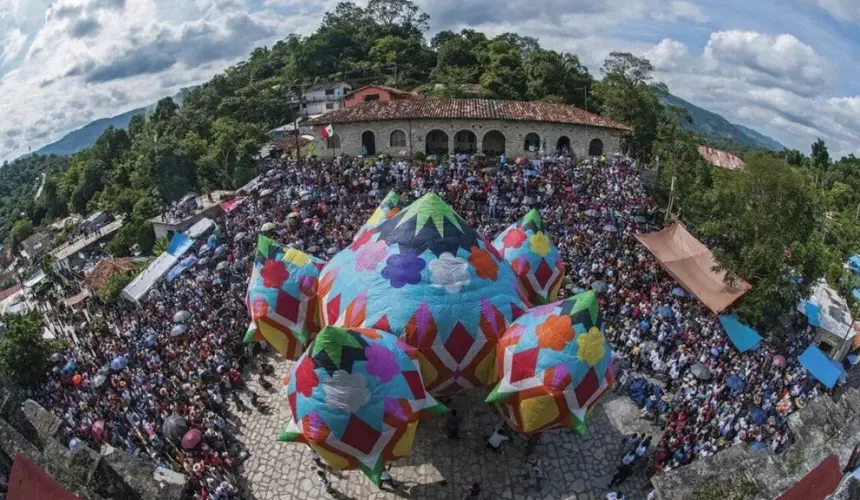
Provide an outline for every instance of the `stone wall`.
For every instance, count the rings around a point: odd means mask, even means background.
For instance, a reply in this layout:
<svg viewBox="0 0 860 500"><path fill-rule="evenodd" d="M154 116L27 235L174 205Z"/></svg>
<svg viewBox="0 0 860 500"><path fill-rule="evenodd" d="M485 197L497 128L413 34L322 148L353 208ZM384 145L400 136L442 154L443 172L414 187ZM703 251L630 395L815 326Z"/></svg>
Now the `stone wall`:
<svg viewBox="0 0 860 500"><path fill-rule="evenodd" d="M29 399L18 405L11 404L19 401L15 393L0 385L0 465L8 467L17 453L23 454L41 467L67 489L84 500L180 500L186 480L184 475L159 467L106 445L100 453L85 446L72 451L59 438L60 419Z"/></svg>
<svg viewBox="0 0 860 500"><path fill-rule="evenodd" d="M539 122L484 120L392 120L332 125L340 141L340 149L328 149L326 140L315 134L315 148L320 156L331 157L343 154L356 156L362 153L362 134L372 131L377 154L387 153L393 156L417 152L427 152L427 134L434 130L441 130L447 134L448 152L453 153L462 148L463 143L454 143L459 131L469 131L475 134L475 151L484 151L486 133L496 130L505 137L505 153L509 158L521 155L532 156L537 153L526 150L525 139L528 134L535 133L545 140L548 153L556 151L559 139L566 136L569 140L571 152L580 157L587 156L589 143L596 138L603 142L603 154L609 155L620 151L620 131L611 129ZM400 130L406 135L406 144L392 146L390 142L392 132Z"/></svg>
<svg viewBox="0 0 860 500"><path fill-rule="evenodd" d="M860 392L853 388L848 388L837 402L825 395L789 417L789 428L794 441L784 453L777 455L770 452L752 453L747 446L738 445L679 469L654 476L652 482L660 500L671 500L685 498L725 498L752 499L772 500L789 489L830 455L837 455L842 466L846 464L851 453L860 438ZM856 487L846 483L843 488L852 490Z"/></svg>

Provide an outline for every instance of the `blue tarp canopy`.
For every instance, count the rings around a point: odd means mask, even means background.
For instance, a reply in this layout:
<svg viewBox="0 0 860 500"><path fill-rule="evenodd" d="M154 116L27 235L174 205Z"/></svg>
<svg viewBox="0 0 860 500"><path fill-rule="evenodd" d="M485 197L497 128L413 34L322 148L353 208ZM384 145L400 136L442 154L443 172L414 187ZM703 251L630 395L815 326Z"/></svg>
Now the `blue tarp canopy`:
<svg viewBox="0 0 860 500"><path fill-rule="evenodd" d="M820 321L819 317L820 313L820 308L817 304L807 301L805 305L805 314L807 317L810 325L816 327L820 327Z"/></svg>
<svg viewBox="0 0 860 500"><path fill-rule="evenodd" d="M196 257L192 256L188 256L170 269L167 274L167 281L172 282L179 277L179 275L187 269L194 265L197 261Z"/></svg>
<svg viewBox="0 0 860 500"><path fill-rule="evenodd" d="M761 342L761 336L754 330L748 326L740 322L736 315L733 314L719 315L719 320L724 330L735 347L741 352L745 352L756 347Z"/></svg>
<svg viewBox="0 0 860 500"><path fill-rule="evenodd" d="M179 257L185 253L191 246L194 240L181 233L175 233L167 249L167 253L175 257Z"/></svg>
<svg viewBox="0 0 860 500"><path fill-rule="evenodd" d="M848 265L850 269L856 272L860 272L860 255L854 255L848 259Z"/></svg>
<svg viewBox="0 0 860 500"><path fill-rule="evenodd" d="M840 366L827 357L816 345L811 345L798 358L800 363L818 380L827 387L832 389L844 373Z"/></svg>

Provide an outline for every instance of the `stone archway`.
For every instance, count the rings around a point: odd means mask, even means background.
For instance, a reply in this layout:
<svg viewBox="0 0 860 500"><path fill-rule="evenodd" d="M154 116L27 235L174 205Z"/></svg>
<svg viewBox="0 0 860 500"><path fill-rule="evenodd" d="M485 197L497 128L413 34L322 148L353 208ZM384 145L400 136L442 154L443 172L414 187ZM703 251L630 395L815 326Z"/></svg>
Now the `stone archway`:
<svg viewBox="0 0 860 500"><path fill-rule="evenodd" d="M449 153L448 134L444 131L438 129L434 129L427 133L425 140L425 153L428 155L436 154L437 155L446 155Z"/></svg>
<svg viewBox="0 0 860 500"><path fill-rule="evenodd" d="M376 151L375 134L371 131L367 131L363 132L361 137L362 151L363 154L369 156L376 156Z"/></svg>
<svg viewBox="0 0 860 500"><path fill-rule="evenodd" d="M475 133L470 130L463 129L457 132L454 139L454 153L466 153L470 155L477 153L477 138Z"/></svg>
<svg viewBox="0 0 860 500"><path fill-rule="evenodd" d="M506 138L500 131L492 130L485 133L482 143L483 153L488 156L500 156L505 153Z"/></svg>
<svg viewBox="0 0 860 500"><path fill-rule="evenodd" d="M601 139L595 138L589 143L588 154L590 156L602 156L604 149L603 143Z"/></svg>
<svg viewBox="0 0 860 500"><path fill-rule="evenodd" d="M572 149L571 148L571 142L568 136L562 136L558 138L556 145L556 151L560 153L570 153Z"/></svg>
<svg viewBox="0 0 860 500"><path fill-rule="evenodd" d="M527 152L538 152L540 149L540 145L541 141L540 136L536 133L533 132L526 135L524 142L523 150Z"/></svg>

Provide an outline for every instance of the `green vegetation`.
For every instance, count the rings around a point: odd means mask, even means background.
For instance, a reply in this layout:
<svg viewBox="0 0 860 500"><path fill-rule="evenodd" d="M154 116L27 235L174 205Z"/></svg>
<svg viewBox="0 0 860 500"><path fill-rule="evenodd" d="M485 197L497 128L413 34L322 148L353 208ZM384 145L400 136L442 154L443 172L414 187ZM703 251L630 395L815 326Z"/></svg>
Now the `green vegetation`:
<svg viewBox="0 0 860 500"><path fill-rule="evenodd" d="M744 474L727 477L723 477L715 478L707 483L707 485L696 491L695 496L695 500L752 500L758 495L759 489L755 482L750 479Z"/></svg>
<svg viewBox="0 0 860 500"><path fill-rule="evenodd" d="M126 286L134 279L138 272L137 270L131 272L122 274L117 274L109 277L105 286L103 299L109 302L113 302L119 298L121 293Z"/></svg>
<svg viewBox="0 0 860 500"><path fill-rule="evenodd" d="M8 315L1 317L0 322L6 325L7 329L0 339L0 372L11 381L22 387L32 387L38 384L46 374L50 355L59 348L54 342L42 340L43 326L41 314L37 312L33 312L23 315Z"/></svg>

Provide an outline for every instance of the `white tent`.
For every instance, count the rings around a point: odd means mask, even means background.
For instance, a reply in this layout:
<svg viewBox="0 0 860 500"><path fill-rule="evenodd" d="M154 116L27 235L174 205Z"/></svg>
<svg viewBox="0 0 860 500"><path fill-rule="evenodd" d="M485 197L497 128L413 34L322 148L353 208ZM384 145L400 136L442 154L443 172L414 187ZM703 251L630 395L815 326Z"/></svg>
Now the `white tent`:
<svg viewBox="0 0 860 500"><path fill-rule="evenodd" d="M172 255L167 252L163 252L160 256L153 260L147 268L130 283L126 286L121 295L132 302L139 302L159 279L178 261L177 257Z"/></svg>

